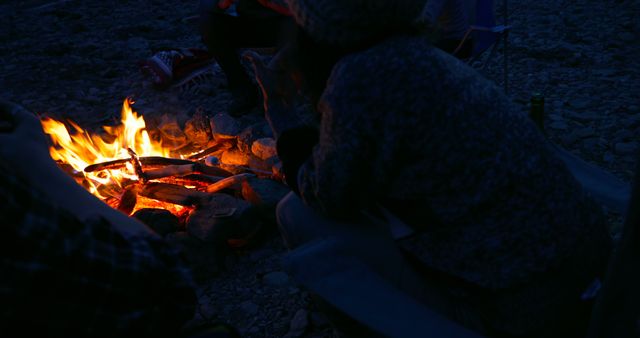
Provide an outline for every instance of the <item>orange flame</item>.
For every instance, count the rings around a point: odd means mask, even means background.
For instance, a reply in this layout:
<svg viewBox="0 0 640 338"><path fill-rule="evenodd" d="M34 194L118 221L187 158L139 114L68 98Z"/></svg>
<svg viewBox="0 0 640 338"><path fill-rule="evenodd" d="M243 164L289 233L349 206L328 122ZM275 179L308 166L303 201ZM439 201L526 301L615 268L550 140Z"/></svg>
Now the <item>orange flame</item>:
<svg viewBox="0 0 640 338"><path fill-rule="evenodd" d="M169 149L164 148L160 142L151 139L146 129L146 125L142 116L138 116L131 108L132 101L127 99L123 102L121 124L113 127L103 127L106 134L104 138L97 134L92 135L73 122L68 121L71 128L71 132L64 123L48 118L43 118L41 122L45 133L50 135L53 145L50 149L50 154L53 159L71 165L75 170L82 172L88 165L117 159L130 158L126 148L131 148L140 156L169 156ZM97 190L98 185L111 184L119 184L124 179L137 180L133 169L129 164L126 168L119 170L108 170L91 173L83 173L89 184L88 190L97 196L103 198Z"/></svg>

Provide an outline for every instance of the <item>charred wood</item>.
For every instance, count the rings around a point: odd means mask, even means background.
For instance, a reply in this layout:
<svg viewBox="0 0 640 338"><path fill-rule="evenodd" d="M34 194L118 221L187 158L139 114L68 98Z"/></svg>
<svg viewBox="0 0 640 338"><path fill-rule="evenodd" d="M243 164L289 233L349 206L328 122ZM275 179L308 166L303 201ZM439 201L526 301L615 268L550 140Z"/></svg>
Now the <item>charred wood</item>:
<svg viewBox="0 0 640 338"><path fill-rule="evenodd" d="M163 157L155 156L148 157L139 157L140 163L143 165L177 165L192 164L196 162L188 160L179 159ZM127 162L128 164L131 160L129 159L119 159L110 161L98 163L87 166L84 170L86 173L98 171L105 170L119 169L125 167Z"/></svg>
<svg viewBox="0 0 640 338"><path fill-rule="evenodd" d="M191 206L199 204L208 198L209 194L192 189L187 188L183 186L171 184L152 182L143 186L139 193L142 196L158 200L164 202L187 206Z"/></svg>

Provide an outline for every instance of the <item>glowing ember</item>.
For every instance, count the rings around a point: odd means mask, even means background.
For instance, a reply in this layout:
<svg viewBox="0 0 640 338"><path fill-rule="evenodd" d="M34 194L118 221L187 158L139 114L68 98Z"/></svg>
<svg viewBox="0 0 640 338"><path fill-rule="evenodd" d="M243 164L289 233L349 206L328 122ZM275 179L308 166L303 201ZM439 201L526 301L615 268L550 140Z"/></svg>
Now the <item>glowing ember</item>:
<svg viewBox="0 0 640 338"><path fill-rule="evenodd" d="M122 110L121 124L113 127L103 126L106 135L102 136L89 133L71 121L66 124L46 117L42 121L43 129L51 138L53 145L50 149L51 157L57 161L69 164L75 170L84 174L86 186L91 193L106 201L112 195L105 193L104 187L117 187L122 188L124 182L138 181L133 166L128 162L125 168L105 170L89 173L84 173L83 169L92 164L118 159L130 158L127 149L132 148L139 156L158 156L169 157L169 149L163 147L160 141L154 141L149 137L143 117L136 114L131 108L132 100L125 99ZM171 204L170 211L180 211L182 207Z"/></svg>

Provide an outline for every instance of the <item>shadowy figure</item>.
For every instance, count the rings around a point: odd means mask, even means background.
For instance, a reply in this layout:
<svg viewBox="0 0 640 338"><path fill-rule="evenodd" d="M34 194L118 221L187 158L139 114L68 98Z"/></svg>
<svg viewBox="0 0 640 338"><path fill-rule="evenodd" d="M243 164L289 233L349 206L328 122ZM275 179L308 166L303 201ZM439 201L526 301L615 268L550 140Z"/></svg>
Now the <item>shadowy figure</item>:
<svg viewBox="0 0 640 338"><path fill-rule="evenodd" d="M493 83L462 62L435 47L412 26L424 5L423 1L331 0L290 0L289 5L298 26L297 38L291 48L282 51L267 68L256 54L249 53L265 98L266 116L274 132L287 183L294 191L278 205L277 214L284 240L291 249L330 237L343 240L345 255L358 258L391 284L439 313L481 334L504 337L571 337L584 335L598 281L604 272L611 245L601 208L589 197L560 160L551 151L550 144L523 112ZM317 126L299 124L297 84L301 83L314 104L319 122Z"/></svg>
<svg viewBox="0 0 640 338"><path fill-rule="evenodd" d="M418 22L426 27L434 37L436 46L441 49L461 59L465 59L471 56L473 49L473 42L470 38L463 42L464 37L470 26L470 20L469 16L472 6L472 0L428 0L425 5L419 18Z"/></svg>
<svg viewBox="0 0 640 338"><path fill-rule="evenodd" d="M228 109L230 114L236 116L242 115L257 105L259 100L259 91L241 63L238 51L245 48L279 48L283 33L293 25L286 3L280 0L200 0L198 25L203 43L207 46L207 50L195 48L169 49L160 51L140 63L141 69L149 75L157 88L165 88L171 85L187 83L198 78L215 62L219 64L227 79L229 89L232 95L232 101Z"/></svg>
<svg viewBox="0 0 640 338"><path fill-rule="evenodd" d="M201 0L200 5L200 28L202 39L210 52L226 75L233 100L229 110L232 115L238 115L258 105L259 92L241 64L238 49L253 47L278 47L280 36L286 26L291 24L288 9L284 3L275 1L259 0L239 0L235 1Z"/></svg>

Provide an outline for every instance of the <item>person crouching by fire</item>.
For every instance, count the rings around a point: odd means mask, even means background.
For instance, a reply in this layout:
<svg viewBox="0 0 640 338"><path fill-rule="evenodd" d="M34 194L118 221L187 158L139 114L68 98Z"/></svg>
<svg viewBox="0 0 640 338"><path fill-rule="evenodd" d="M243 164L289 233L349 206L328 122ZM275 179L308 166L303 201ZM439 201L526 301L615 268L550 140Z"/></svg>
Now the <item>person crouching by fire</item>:
<svg viewBox="0 0 640 338"><path fill-rule="evenodd" d="M585 293L602 275L612 247L600 206L590 199L562 162L550 153L548 141L498 87L459 60L436 48L409 25L425 4L421 1L343 0L289 0L289 5L298 27L294 44L266 67L256 54L246 54L253 61L257 79L264 93L267 118L277 138L277 148L291 193L281 201L276 212L285 243L292 249L326 236L349 237L348 253L369 264L370 268L396 287L452 320L483 335L529 337L574 337L586 331L592 300ZM300 125L296 110L297 88L292 79L300 79L317 112L319 126Z"/></svg>

